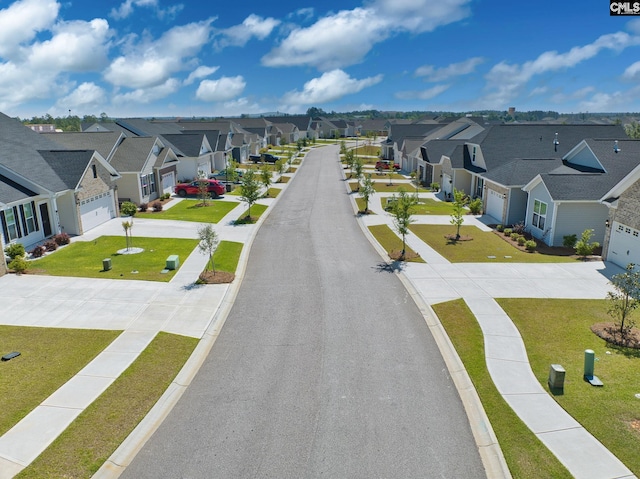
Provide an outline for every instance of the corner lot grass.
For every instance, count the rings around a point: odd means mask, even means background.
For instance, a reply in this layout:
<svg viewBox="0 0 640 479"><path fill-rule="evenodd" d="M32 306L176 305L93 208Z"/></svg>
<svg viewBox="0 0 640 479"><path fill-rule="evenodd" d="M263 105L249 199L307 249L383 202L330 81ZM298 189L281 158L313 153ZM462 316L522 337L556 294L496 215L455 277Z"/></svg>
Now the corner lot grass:
<svg viewBox="0 0 640 479"><path fill-rule="evenodd" d="M266 211L268 205L258 204L257 203L252 205L250 211L252 220L255 221ZM240 224L244 224L246 218L249 212L249 208L240 215L236 221L236 223Z"/></svg>
<svg viewBox="0 0 640 479"><path fill-rule="evenodd" d="M504 455L513 479L538 479L542 478L571 479L571 475L557 459L537 438L512 410L496 389L486 367L482 332L476 320L462 299L434 305L433 307L458 353L477 391ZM564 338L568 332L564 332L560 337Z"/></svg>
<svg viewBox="0 0 640 479"><path fill-rule="evenodd" d="M453 204L448 202L439 201L429 198L420 198L418 203L411 208L411 213L415 215L437 215L450 216L453 212ZM393 197L380 198L382 208L387 206L387 201Z"/></svg>
<svg viewBox="0 0 640 479"><path fill-rule="evenodd" d="M175 269L166 273L161 273L166 264L166 259L169 255L178 254L181 263L185 260L198 244L198 239L151 238L135 237L131 241L133 247L143 248L145 250L138 254L118 254L117 251L126 248L126 240L124 236L102 236L93 241L84 242L78 241L70 244L43 258L30 262L28 272L57 276L67 276L112 279L127 279L168 282L175 274ZM102 260L110 257L112 264L112 270L104 272Z"/></svg>
<svg viewBox="0 0 640 479"><path fill-rule="evenodd" d="M555 400L627 466L636 476L640 476L640 400L633 395L640 393L640 350L607 346L606 342L591 332L590 326L596 323L612 321L611 317L607 314L608 300L528 299L499 299L499 303L514 322L522 335L533 371L543 387L548 390L547 381L550 364L561 364L566 370L564 394L554 396ZM593 349L596 357L594 373L604 383L604 387L593 387L583 379L585 349Z"/></svg>
<svg viewBox="0 0 640 479"><path fill-rule="evenodd" d="M0 326L0 350L5 354L17 350L21 355L9 361L0 363L0 412L0 435L5 433L91 361L119 335L120 331L42 328L32 327Z"/></svg>
<svg viewBox="0 0 640 479"><path fill-rule="evenodd" d="M238 265L240 255L244 244L239 242L221 241L218 246L214 254L214 264L217 271L221 271L235 273Z"/></svg>
<svg viewBox="0 0 640 479"><path fill-rule="evenodd" d="M390 256L394 252L402 252L402 239L396 235L393 230L386 225L376 225L374 226L370 226L369 229L378 242L387 252ZM420 257L407 245L405 248L406 255L411 257L406 261L424 263L426 262ZM411 256L416 255L415 258Z"/></svg>
<svg viewBox="0 0 640 479"><path fill-rule="evenodd" d="M236 202L226 201L218 199L216 200L209 200L206 207L200 206L201 201L196 199L184 199L170 208L159 212L138 212L135 217L144 218L189 221L205 223L217 223L228 213L239 204Z"/></svg>
<svg viewBox="0 0 640 479"><path fill-rule="evenodd" d="M183 366L197 344L197 339L164 333L160 333L130 367L56 439L32 464L15 477L20 478L68 477L87 478L94 474L144 417L157 401Z"/></svg>
<svg viewBox="0 0 640 479"><path fill-rule="evenodd" d="M451 262L496 262L535 263L576 262L572 257L547 255L537 252L529 253L523 252L504 241L491 232L485 232L474 226L462 226L459 231L462 237L469 236L472 240L455 242L447 239L445 235L456 235L456 225L434 225L414 224L410 226L410 230L440 254ZM508 255L512 258L504 258ZM496 256L490 259L489 256Z"/></svg>

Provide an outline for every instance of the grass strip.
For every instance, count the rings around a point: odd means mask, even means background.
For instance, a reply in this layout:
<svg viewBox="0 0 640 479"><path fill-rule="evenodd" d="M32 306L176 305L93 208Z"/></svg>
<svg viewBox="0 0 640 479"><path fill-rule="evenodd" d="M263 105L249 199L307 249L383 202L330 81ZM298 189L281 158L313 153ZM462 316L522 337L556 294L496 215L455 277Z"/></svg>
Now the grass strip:
<svg viewBox="0 0 640 479"><path fill-rule="evenodd" d="M121 254L117 251L127 248L125 236L103 236L91 241L78 241L70 244L43 258L30 262L28 272L58 276L84 277L91 278L140 280L167 282L174 276L177 270L172 270L162 273L166 265L166 260L169 255L177 254L182 262L187 258L198 244L198 239L153 238L139 237L132 237L131 246L137 248L143 248L142 252L135 254ZM107 271L103 270L103 262L104 258L110 258L113 269Z"/></svg>
<svg viewBox="0 0 640 479"><path fill-rule="evenodd" d="M504 400L495 387L486 367L482 330L463 299L432 305L460 357L476 389L499 443L513 478L522 479L538 479L542 478L569 479L573 477L558 460L518 417Z"/></svg>
<svg viewBox="0 0 640 479"><path fill-rule="evenodd" d="M221 241L218 246L214 254L214 263L217 270L226 272L235 273L244 244L239 242Z"/></svg>
<svg viewBox="0 0 640 479"><path fill-rule="evenodd" d="M236 202L220 200L208 200L207 206L203 206L200 200L196 199L185 199L178 202L172 207L159 212L138 212L134 218L144 218L187 221L206 223L217 223L228 213L237 206Z"/></svg>
<svg viewBox="0 0 640 479"><path fill-rule="evenodd" d="M256 222L266 210L268 207L267 205L259 204L252 204L250 211L251 215L249 220L248 216L249 212L249 209L245 210L238 218L235 223L238 224L250 224Z"/></svg>
<svg viewBox="0 0 640 479"><path fill-rule="evenodd" d="M607 312L610 305L607 300L557 299L501 299L497 301L517 326L523 338L533 372L543 387L548 390L547 383L550 364L561 364L566 371L564 393L553 396L558 403L627 466L636 476L640 475L640 401L634 395L640 393L640 350L610 346L590 330L593 324L613 321ZM604 387L594 387L584 380L584 352L587 348L593 350L596 358L594 374L604 382Z"/></svg>
<svg viewBox="0 0 640 479"><path fill-rule="evenodd" d="M385 224L381 225L375 225L368 228L378 242L387 252L391 258L393 257L398 253L402 251L402 240L393 231L388 225ZM407 245L405 247L405 254L408 259L405 261L412 262L425 263L425 261Z"/></svg>
<svg viewBox="0 0 640 479"><path fill-rule="evenodd" d="M159 333L133 364L93 403L28 467L15 477L20 478L88 478L94 474L133 430L158 400L173 380L197 345L198 339L164 333Z"/></svg>
<svg viewBox="0 0 640 479"><path fill-rule="evenodd" d="M0 422L0 435L4 434L47 398L75 375L104 349L119 335L120 331L89 330L83 329L64 329L10 326L0 326L0 350L5 354L14 350L22 354L9 361L0 363Z"/></svg>

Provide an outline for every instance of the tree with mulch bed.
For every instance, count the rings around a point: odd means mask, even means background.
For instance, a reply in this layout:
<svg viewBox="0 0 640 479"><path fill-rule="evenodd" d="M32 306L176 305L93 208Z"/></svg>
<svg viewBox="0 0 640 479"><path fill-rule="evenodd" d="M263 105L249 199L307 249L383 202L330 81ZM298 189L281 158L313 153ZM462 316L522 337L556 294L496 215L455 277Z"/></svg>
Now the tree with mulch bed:
<svg viewBox="0 0 640 479"><path fill-rule="evenodd" d="M367 174L361 182L360 193L361 196L364 201L364 207L363 211L359 211L359 213L364 214L369 214L368 204L370 199L375 193L374 183L372 179L371 174Z"/></svg>
<svg viewBox="0 0 640 479"><path fill-rule="evenodd" d="M246 218L251 223L251 207L261 197L260 190L261 186L260 182L256 176L254 171L251 169L244 174L240 188L240 197L248 206L248 210Z"/></svg>
<svg viewBox="0 0 640 479"><path fill-rule="evenodd" d="M410 225L414 220L412 217L411 208L417 201L415 196L407 194L405 190L401 188L397 197L393 194L392 201L392 206L390 212L393 217L393 223L396 230L402 238L402 251L398 260L404 260L406 251L406 235L408 234Z"/></svg>
<svg viewBox="0 0 640 479"><path fill-rule="evenodd" d="M465 193L454 188L453 191L454 202L453 203L453 211L451 215L450 223L456 227L456 232L455 237L447 238L457 241L461 239L460 232L460 228L464 221L466 198Z"/></svg>
<svg viewBox="0 0 640 479"><path fill-rule="evenodd" d="M593 332L606 341L617 346L632 348L640 348L640 329L635 328L635 319L630 316L640 305L640 272L636 270L635 264L629 263L624 273L614 275L611 279L611 284L615 291L609 291L606 298L609 302L608 314L614 318L613 322L596 324L591 328Z"/></svg>

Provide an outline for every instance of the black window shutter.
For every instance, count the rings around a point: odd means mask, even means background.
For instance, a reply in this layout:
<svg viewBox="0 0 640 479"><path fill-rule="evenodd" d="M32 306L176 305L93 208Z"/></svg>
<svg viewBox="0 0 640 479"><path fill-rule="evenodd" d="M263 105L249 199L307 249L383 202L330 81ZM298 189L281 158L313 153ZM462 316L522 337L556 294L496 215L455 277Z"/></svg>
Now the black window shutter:
<svg viewBox="0 0 640 479"><path fill-rule="evenodd" d="M18 207L14 206L13 209L14 213L14 217L17 234L18 239L19 238L23 236L22 233L20 225L20 217L18 209Z"/></svg>
<svg viewBox="0 0 640 479"><path fill-rule="evenodd" d="M38 222L37 217L35 202L33 200L31 203L33 219L35 227L35 230L38 231L40 230Z"/></svg>
<svg viewBox="0 0 640 479"><path fill-rule="evenodd" d="M9 236L8 229L6 222L5 215L4 211L0 211L0 218L2 225L2 229L4 240L4 244L7 245L9 244L11 240L10 240Z"/></svg>

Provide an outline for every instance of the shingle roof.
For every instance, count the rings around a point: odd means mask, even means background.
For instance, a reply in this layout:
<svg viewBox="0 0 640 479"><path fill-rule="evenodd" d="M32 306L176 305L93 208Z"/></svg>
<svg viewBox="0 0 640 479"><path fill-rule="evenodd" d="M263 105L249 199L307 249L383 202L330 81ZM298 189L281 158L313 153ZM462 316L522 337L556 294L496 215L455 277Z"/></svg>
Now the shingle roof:
<svg viewBox="0 0 640 479"><path fill-rule="evenodd" d="M421 148L423 159L429 163L436 164L440 162L442 155L451 158L456 148L460 145L464 145L465 142L461 140L432 140L425 143Z"/></svg>
<svg viewBox="0 0 640 479"><path fill-rule="evenodd" d="M188 157L199 157L205 134L199 133L181 133L179 134L166 134L162 135L162 138L167 140L178 155Z"/></svg>
<svg viewBox="0 0 640 479"><path fill-rule="evenodd" d="M311 123L312 118L309 116L301 116L294 115L290 116L285 116L265 117L267 121L277 124L285 123L289 123L293 124L301 131L307 131Z"/></svg>
<svg viewBox="0 0 640 479"><path fill-rule="evenodd" d="M108 159L118 141L121 137L121 133L115 132L65 132L61 133L46 133L55 141L68 149L95 149L103 158Z"/></svg>
<svg viewBox="0 0 640 479"><path fill-rule="evenodd" d="M156 140L155 137L133 137L129 138L125 138L120 145L111 159L110 164L117 170L122 173L136 173L140 172L144 169L145 165L149 158Z"/></svg>
<svg viewBox="0 0 640 479"><path fill-rule="evenodd" d="M509 162L482 175L486 179L501 185L511 187L521 187L525 185L539 174L546 173L551 171L562 165L561 159L519 159Z"/></svg>
<svg viewBox="0 0 640 479"><path fill-rule="evenodd" d="M7 204L25 199L31 197L36 196L36 193L28 189L4 176L0 174L0 204Z"/></svg>
<svg viewBox="0 0 640 479"><path fill-rule="evenodd" d="M40 150L39 153L46 162L66 186L66 189L75 189L79 184L96 150Z"/></svg>

